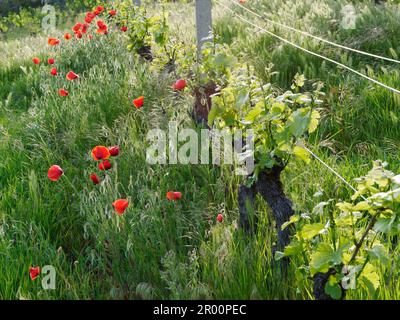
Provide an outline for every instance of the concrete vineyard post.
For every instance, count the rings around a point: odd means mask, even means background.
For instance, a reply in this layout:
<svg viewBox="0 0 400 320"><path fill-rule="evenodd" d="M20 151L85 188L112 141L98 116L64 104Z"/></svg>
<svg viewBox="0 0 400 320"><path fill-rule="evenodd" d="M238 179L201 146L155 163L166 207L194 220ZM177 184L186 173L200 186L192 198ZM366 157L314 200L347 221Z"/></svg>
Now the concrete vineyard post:
<svg viewBox="0 0 400 320"><path fill-rule="evenodd" d="M200 58L202 44L203 45L205 41L210 41L210 35L212 31L212 5L211 0L196 0L196 20L197 42L197 53Z"/></svg>

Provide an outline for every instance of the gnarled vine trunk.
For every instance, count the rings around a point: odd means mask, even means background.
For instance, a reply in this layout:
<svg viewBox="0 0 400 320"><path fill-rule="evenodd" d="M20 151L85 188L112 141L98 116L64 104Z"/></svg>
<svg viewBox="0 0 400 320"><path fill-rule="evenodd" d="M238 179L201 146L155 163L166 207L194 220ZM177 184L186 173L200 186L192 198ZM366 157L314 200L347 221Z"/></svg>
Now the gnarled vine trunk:
<svg viewBox="0 0 400 320"><path fill-rule="evenodd" d="M211 81L207 83L207 84L194 89L193 94L195 101L192 116L194 120L197 124L203 124L208 125L208 115L211 109L212 105L212 100L211 96L217 93L217 85Z"/></svg>
<svg viewBox="0 0 400 320"><path fill-rule="evenodd" d="M320 272L315 274L313 280L313 294L316 300L333 300L333 298L325 292L325 287L329 279L330 275L332 275L336 274L336 270L335 270L331 268L326 273L322 273ZM342 292L342 294L340 299L344 299L345 295L345 291L341 286Z"/></svg>
<svg viewBox="0 0 400 320"><path fill-rule="evenodd" d="M258 179L250 188L244 185L239 186L238 198L240 217L240 225L248 232L253 231L257 226L257 222L255 218L253 219L250 218L250 211L254 209L254 202L256 194L259 193L267 203L271 209L276 225L278 237L277 250L283 250L289 243L290 231L289 227L284 230L280 229L284 223L287 222L294 213L291 201L286 197L281 180L281 173L284 168L279 166L276 166L269 170L259 173ZM254 221L254 227L252 228L250 221Z"/></svg>
<svg viewBox="0 0 400 320"><path fill-rule="evenodd" d="M137 50L137 52L139 55L140 56L147 61L151 62L152 60L153 62L153 55L151 50L151 46L143 46Z"/></svg>
<svg viewBox="0 0 400 320"><path fill-rule="evenodd" d="M332 298L326 293L325 292L325 286L328 281L330 275L334 274L331 270L326 273L318 273L314 275L313 282L313 294L316 300L332 300Z"/></svg>

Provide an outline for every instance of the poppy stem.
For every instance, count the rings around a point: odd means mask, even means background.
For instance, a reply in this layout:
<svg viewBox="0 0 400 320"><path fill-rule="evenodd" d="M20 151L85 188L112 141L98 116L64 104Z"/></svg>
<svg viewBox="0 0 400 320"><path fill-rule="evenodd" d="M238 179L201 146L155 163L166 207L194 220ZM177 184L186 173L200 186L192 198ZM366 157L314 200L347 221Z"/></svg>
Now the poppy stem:
<svg viewBox="0 0 400 320"><path fill-rule="evenodd" d="M69 178L64 174L64 176L63 174L64 179L74 191L77 195L78 191Z"/></svg>

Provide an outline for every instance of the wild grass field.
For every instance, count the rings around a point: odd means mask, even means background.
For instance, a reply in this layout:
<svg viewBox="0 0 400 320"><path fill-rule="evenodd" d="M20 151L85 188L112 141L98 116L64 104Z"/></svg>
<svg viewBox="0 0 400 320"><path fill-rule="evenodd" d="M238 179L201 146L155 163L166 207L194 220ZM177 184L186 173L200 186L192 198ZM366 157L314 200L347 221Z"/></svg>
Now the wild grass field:
<svg viewBox="0 0 400 320"><path fill-rule="evenodd" d="M93 31L93 38L64 40L64 34L74 25L64 24L50 34L23 35L17 30L10 30L0 43L0 238L0 299L314 299L313 280L305 255L298 253L288 257L290 263L283 267L274 257L277 234L271 210L262 197L257 197L254 211L258 218L258 229L250 235L240 228L237 192L243 178L233 174L230 166L200 165L150 165L146 160L146 135L151 128L167 128L169 121L175 121L185 128L201 128L191 118L194 99L190 88L177 92L170 87L180 77L195 82L178 64L183 60L193 72L196 68L189 54L196 42L194 2L189 1L143 3L148 17L167 12L168 36L167 52L177 50L176 72L167 72L161 67L166 61L164 47L152 42L154 59L151 63L126 47L133 44L129 32L122 32L109 17L103 16L109 28L107 36ZM309 147L324 161L357 188L356 178L366 175L375 160L387 162L387 169L397 175L400 171L399 153L400 141L400 96L338 67L281 42L238 19L223 7L219 2L255 23L303 47L345 64L392 87L400 89L400 64L378 60L342 50L266 23L226 0L213 2L213 22L214 46L223 48L264 83L269 83L279 95L291 89L296 75L305 75L302 91L313 92L321 82L322 102L317 108L321 118L317 129L305 137ZM353 2L358 16L355 30L341 28L341 8L348 3L342 0L248 1L243 5L259 13L265 13L271 19L350 47L397 60L400 53L400 6L395 3L379 5L367 0ZM329 235L339 233L339 247L349 235L325 226L329 219L331 227L336 203L342 201L350 202L354 192L316 159L306 162L292 158L282 172L283 187L299 220L294 223L296 231L304 230L304 224L321 223L326 228L312 236L304 251L310 251ZM399 249L397 243L399 204L394 200L383 208L366 210L351 226L356 244L369 221L369 213L381 210L395 231L386 233L372 229L355 265L362 265L356 289L346 290L346 299L400 299ZM90 153L95 146L119 146L121 154L111 159L112 169L100 172ZM56 289L44 290L39 279L31 280L29 267L52 265L56 271ZM123 215L115 214L112 203L118 199L127 199L130 205ZM52 164L63 168L63 176L56 182L49 180L47 173ZM341 263L325 262L332 268L346 264L346 253L337 251L335 239L332 244ZM387 193L390 180L396 188L396 180L388 173L389 178L375 190ZM170 190L182 192L182 199L170 202L165 195ZM55 58L58 76L51 76L47 58ZM129 1L103 2L106 12ZM144 105L139 110L133 106L132 100L144 95ZM67 81L64 75L72 70L80 76L77 80ZM102 182L95 186L88 177L96 171ZM60 38L61 44L49 47L48 37ZM74 15L75 21L83 21L86 10ZM70 94L62 98L57 91L62 87ZM322 202L327 202L319 211L312 208ZM35 65L31 60L39 57L42 63ZM216 221L218 214L222 214L223 222Z"/></svg>

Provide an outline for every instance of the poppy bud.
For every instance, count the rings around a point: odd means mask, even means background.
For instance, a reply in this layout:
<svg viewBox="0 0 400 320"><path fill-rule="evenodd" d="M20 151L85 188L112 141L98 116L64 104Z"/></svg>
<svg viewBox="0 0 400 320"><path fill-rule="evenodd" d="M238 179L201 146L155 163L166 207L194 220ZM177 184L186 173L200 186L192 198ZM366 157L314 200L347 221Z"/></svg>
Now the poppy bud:
<svg viewBox="0 0 400 320"><path fill-rule="evenodd" d="M101 182L99 176L98 178L97 174L94 173L90 175L90 179L91 179L94 185L96 185L100 183Z"/></svg>
<svg viewBox="0 0 400 320"><path fill-rule="evenodd" d="M64 39L67 40L71 40L72 39L72 35L70 33L66 33L64 36Z"/></svg>
<svg viewBox="0 0 400 320"><path fill-rule="evenodd" d="M53 58L49 58L48 60L48 64L53 65L55 63L55 59Z"/></svg>
<svg viewBox="0 0 400 320"><path fill-rule="evenodd" d="M34 267L30 267L29 269L29 273L31 280L35 280L40 274L40 267L38 266Z"/></svg>
<svg viewBox="0 0 400 320"><path fill-rule="evenodd" d="M182 91L186 86L186 81L184 79L180 79L176 81L173 86L173 89L178 91Z"/></svg>
<svg viewBox="0 0 400 320"><path fill-rule="evenodd" d="M104 161L100 163L99 162L98 168L102 171L103 171L111 169L112 166L109 160L106 160Z"/></svg>
<svg viewBox="0 0 400 320"><path fill-rule="evenodd" d="M70 71L66 76L67 80L70 80L71 81L76 79L80 77L72 71Z"/></svg>
<svg viewBox="0 0 400 320"><path fill-rule="evenodd" d="M119 151L120 151L118 146L112 146L114 147L109 147L109 149L110 155L114 157L119 155Z"/></svg>
<svg viewBox="0 0 400 320"><path fill-rule="evenodd" d="M52 181L57 181L63 174L64 173L60 166L56 165L54 165L50 167L48 171L48 178Z"/></svg>
<svg viewBox="0 0 400 320"><path fill-rule="evenodd" d="M32 59L33 63L37 65L40 64L40 59L36 57Z"/></svg>
<svg viewBox="0 0 400 320"><path fill-rule="evenodd" d="M221 223L223 222L224 218L222 214L218 214L217 217L217 221Z"/></svg>
<svg viewBox="0 0 400 320"><path fill-rule="evenodd" d="M167 192L167 196L166 194L168 200L170 201L174 201L178 200L182 198L182 196L181 192L178 192L171 191Z"/></svg>
<svg viewBox="0 0 400 320"><path fill-rule="evenodd" d="M64 89L59 89L58 93L60 94L58 95L65 97L69 95L68 91L67 91Z"/></svg>
<svg viewBox="0 0 400 320"><path fill-rule="evenodd" d="M138 109L142 107L144 103L144 96L142 96L134 100L133 101L134 106Z"/></svg>

